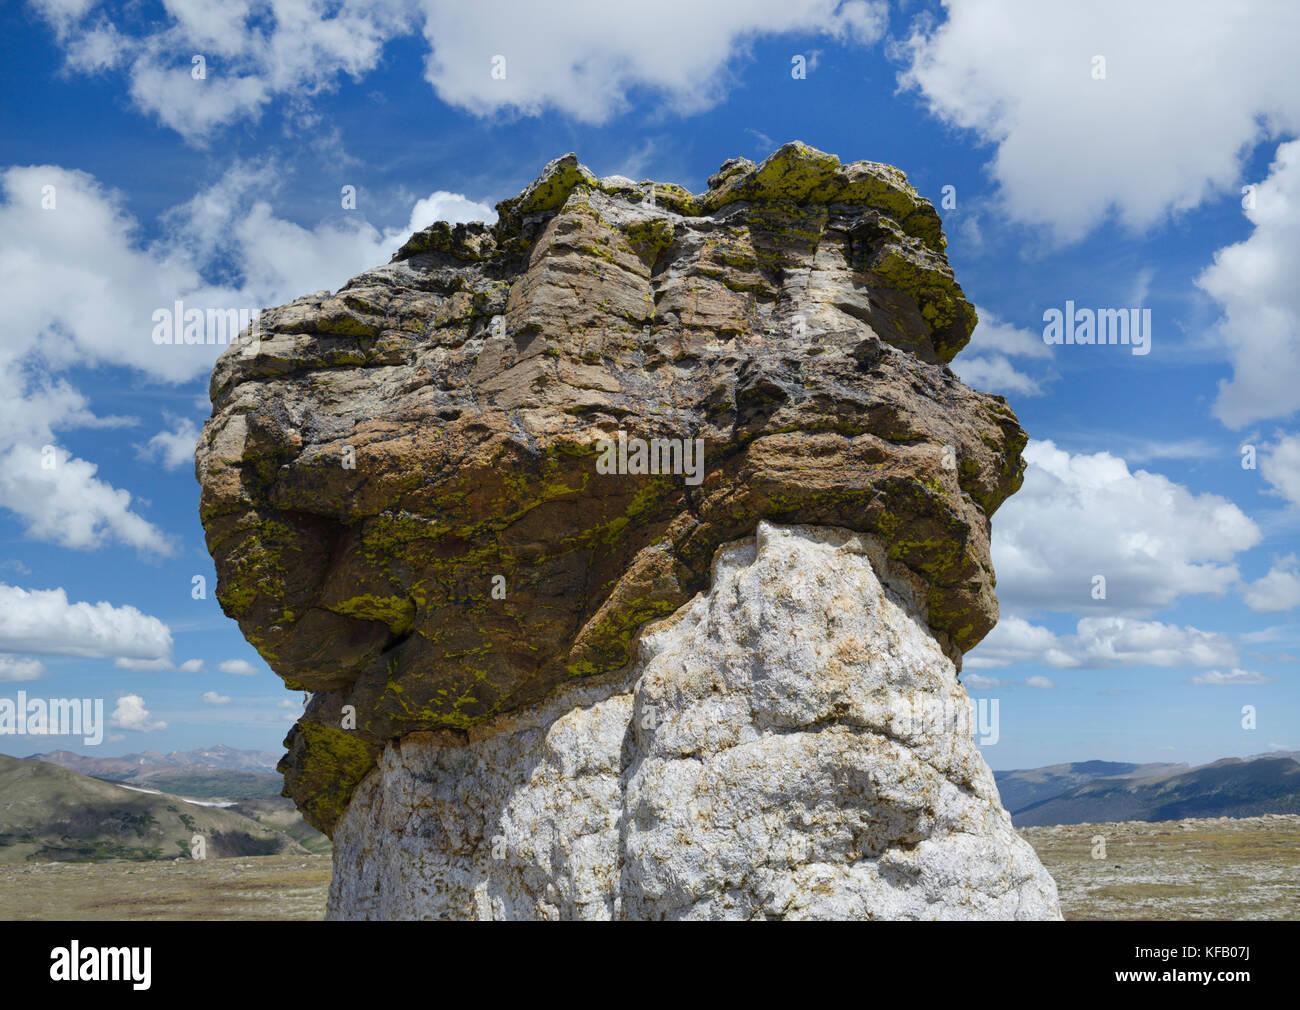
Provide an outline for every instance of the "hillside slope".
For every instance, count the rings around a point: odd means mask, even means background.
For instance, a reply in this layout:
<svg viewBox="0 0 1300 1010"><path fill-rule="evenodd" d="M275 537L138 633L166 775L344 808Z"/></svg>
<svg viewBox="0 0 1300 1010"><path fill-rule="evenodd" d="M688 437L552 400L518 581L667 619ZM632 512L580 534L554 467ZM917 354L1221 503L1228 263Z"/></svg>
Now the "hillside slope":
<svg viewBox="0 0 1300 1010"><path fill-rule="evenodd" d="M1038 768L995 771L994 775L1004 806L1013 813L1049 799L1055 798L1086 784L1101 779L1118 779L1149 778L1188 770L1188 764L1151 763L1145 764L1096 760L1057 764Z"/></svg>
<svg viewBox="0 0 1300 1010"><path fill-rule="evenodd" d="M122 785L101 781L46 762L0 756L0 864L33 861L82 861L106 859L151 860L190 857L191 839L197 834L203 837L208 858L254 855L303 854L307 850L282 831L230 809L202 805L167 794L141 792Z"/></svg>

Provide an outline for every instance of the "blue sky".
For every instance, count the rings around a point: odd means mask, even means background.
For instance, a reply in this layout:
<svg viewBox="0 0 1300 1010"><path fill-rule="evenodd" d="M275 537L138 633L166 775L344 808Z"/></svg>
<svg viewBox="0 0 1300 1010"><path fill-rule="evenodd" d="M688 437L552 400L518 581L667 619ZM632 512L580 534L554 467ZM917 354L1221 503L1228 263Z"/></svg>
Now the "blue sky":
<svg viewBox="0 0 1300 1010"><path fill-rule="evenodd" d="M709 5L671 0L649 10L564 0L541 6L418 0L168 0L164 3L33 0L0 10L0 292L7 308L0 355L0 697L103 697L117 715L99 754L226 745L275 750L300 706L220 611L198 517L192 455L215 349L156 347L150 313L173 302L261 307L346 282L435 218L480 219L570 149L594 172L679 182L696 192L727 157L761 158L793 138L842 157L895 163L943 215L953 269L983 320L953 369L973 386L1007 395L1032 438L1026 484L992 522L1003 622L965 662L972 696L999 699L1000 740L984 752L995 769L1089 759L1192 762L1300 747L1300 419L1300 91L1290 50L1300 19L1291 4L1115 3L1067 6L1008 2L896 3L789 0ZM1077 307L1151 309L1151 354L1116 346L1046 346L1043 312ZM76 745L65 738L0 737L0 751L17 755ZM1255 706L1256 729L1242 729L1242 706ZM346 185L357 187L356 209L340 206ZM193 576L207 579L206 599L192 598ZM1092 598L1094 575L1106 577L1106 599ZM505 79L492 78L493 57L505 56ZM55 468L40 467L43 447L54 446Z"/></svg>

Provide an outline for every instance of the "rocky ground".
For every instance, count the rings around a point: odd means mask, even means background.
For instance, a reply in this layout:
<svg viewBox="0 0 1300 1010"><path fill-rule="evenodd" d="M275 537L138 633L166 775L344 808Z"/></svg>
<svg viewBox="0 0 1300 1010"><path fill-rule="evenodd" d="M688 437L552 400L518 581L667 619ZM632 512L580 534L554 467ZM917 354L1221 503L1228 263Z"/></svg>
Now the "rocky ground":
<svg viewBox="0 0 1300 1010"><path fill-rule="evenodd" d="M332 865L328 855L271 856L223 859L143 862L52 863L0 866L0 919L45 920L322 920Z"/></svg>
<svg viewBox="0 0 1300 1010"><path fill-rule="evenodd" d="M1191 920L1300 919L1300 815L1269 815L1241 819L1215 818L1031 827L1019 830L1057 882L1061 907L1066 919L1186 919ZM1105 838L1105 858L1093 858L1093 852L1102 853L1096 837Z"/></svg>
<svg viewBox="0 0 1300 1010"><path fill-rule="evenodd" d="M1194 819L1167 822L1035 827L1020 830L1057 882L1066 919L1300 919L1300 815L1236 819ZM0 919L322 919L330 875L329 856L274 856L194 862L53 864L0 866ZM1095 835L1106 837L1106 859L1092 859Z"/></svg>

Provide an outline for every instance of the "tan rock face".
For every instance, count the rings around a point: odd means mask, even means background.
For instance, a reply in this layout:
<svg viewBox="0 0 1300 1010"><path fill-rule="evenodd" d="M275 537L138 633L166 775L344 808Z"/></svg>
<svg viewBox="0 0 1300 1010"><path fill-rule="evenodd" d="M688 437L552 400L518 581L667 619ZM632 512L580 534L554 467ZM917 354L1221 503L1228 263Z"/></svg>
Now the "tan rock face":
<svg viewBox="0 0 1300 1010"><path fill-rule="evenodd" d="M522 195L499 206L496 226L437 224L413 236L389 264L356 277L334 296L324 291L262 314L252 343L227 349L210 382L214 410L196 452L202 514L223 608L288 685L317 693L287 742L286 785L311 823L329 832L386 741L417 731L462 730L543 699L570 680L625 668L639 627L676 610L705 586L718 546L753 533L760 520L841 527L871 534L918 583L918 604L939 647L957 662L996 622L988 517L1020 485L1025 435L1003 398L970 391L944 366L967 340L976 318L947 266L938 216L893 167L864 162L841 166L834 157L792 143L762 163L728 161L699 196L674 186L596 179L570 155L553 162ZM641 441L669 466L678 472L639 472Z"/></svg>

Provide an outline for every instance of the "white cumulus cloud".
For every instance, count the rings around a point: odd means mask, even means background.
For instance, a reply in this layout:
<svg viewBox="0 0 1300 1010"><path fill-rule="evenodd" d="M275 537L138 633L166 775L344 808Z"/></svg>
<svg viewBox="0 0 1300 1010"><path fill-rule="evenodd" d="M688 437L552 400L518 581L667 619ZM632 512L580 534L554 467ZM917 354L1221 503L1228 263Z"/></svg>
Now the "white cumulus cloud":
<svg viewBox="0 0 1300 1010"><path fill-rule="evenodd" d="M39 679L45 673L43 665L40 661L26 657L4 654L0 654L0 682L19 682Z"/></svg>
<svg viewBox="0 0 1300 1010"><path fill-rule="evenodd" d="M101 658L114 657L129 660L169 660L172 650L172 638L168 626L159 619L145 614L131 606L114 606L108 603L69 602L65 590L27 590L0 582L0 651Z"/></svg>
<svg viewBox="0 0 1300 1010"><path fill-rule="evenodd" d="M1139 616L1170 606L1183 594L1221 594L1233 586L1239 574L1233 558L1261 541L1260 529L1236 505L1216 494L1196 494L1163 476L1140 469L1130 472L1124 460L1107 453L1071 454L1046 441L1031 441L1024 452L1028 465L1022 489L999 510L993 521L992 551L1000 601L1009 614L1026 613L1037 609L1121 611ZM1094 599L1095 576L1104 576L1106 599Z"/></svg>
<svg viewBox="0 0 1300 1010"><path fill-rule="evenodd" d="M142 732L150 732L166 729L167 723L163 721L153 720L145 706L144 700L140 695L129 694L119 697L110 716L110 725L119 729Z"/></svg>
<svg viewBox="0 0 1300 1010"><path fill-rule="evenodd" d="M1041 360L1052 358L1051 350L1043 341L1040 333L1016 327L1002 320L989 310L976 307L979 321L968 344L953 361L951 368L965 383L973 388L1003 394L1040 395L1043 391L1040 383L1051 376L1037 378L1017 368L1010 359L1014 357Z"/></svg>
<svg viewBox="0 0 1300 1010"><path fill-rule="evenodd" d="M963 674L962 681L968 691L974 691L991 690L999 688L1012 686L1012 682L989 677L975 673Z"/></svg>
<svg viewBox="0 0 1300 1010"><path fill-rule="evenodd" d="M1300 92L1294 81L1294 39L1300 35L1300 5L1261 0L1224 5L1213 0L1093 0L1087 4L1043 3L1038 0L945 0L946 19L921 18L899 50L908 63L899 83L920 95L934 115L995 145L990 171L999 186L1006 214L1025 223L1047 225L1062 241L1080 238L1113 212L1127 226L1142 230L1215 194L1236 192L1244 156L1260 141L1279 134L1300 132ZM1095 57L1104 58L1104 80L1094 77Z"/></svg>
<svg viewBox="0 0 1300 1010"><path fill-rule="evenodd" d="M984 640L964 658L964 668L974 670L996 669L1019 663L1031 663L1060 669L1079 668L1160 667L1234 665L1239 657L1231 638L1223 633L1204 631L1196 628L1118 616L1080 618L1072 635L1060 635L1016 617L1003 618Z"/></svg>
<svg viewBox="0 0 1300 1010"><path fill-rule="evenodd" d="M1300 286L1294 282L1300 271L1300 140L1280 145L1268 177L1254 188L1253 205L1244 211L1255 228L1246 240L1217 250L1213 264L1204 270L1196 282L1222 305L1223 317L1215 329L1234 368L1231 380L1221 380L1212 413L1227 426L1236 430L1259 420L1290 417L1300 408ZM1291 93L1300 92L1293 84Z"/></svg>
<svg viewBox="0 0 1300 1010"><path fill-rule="evenodd" d="M33 0L64 48L68 69L82 73L125 73L128 93L138 109L194 143L205 144L215 132L241 120L257 120L276 99L285 99L292 117L311 123L310 100L347 80L360 81L378 65L388 41L421 31L428 45L423 74L440 100L484 117L497 113L533 115L552 108L585 122L600 123L626 108L633 89L647 89L679 114L708 109L726 95L734 66L747 57L755 39L785 34L867 44L879 40L887 27L887 4L881 0L757 0L705 5L688 0L663 0L652 12L630 5L573 0L536 4L499 0L338 0L329 4L299 0L170 0L144 33L125 33L97 11L54 0ZM204 55L206 76L197 78L193 55ZM808 47L801 53L815 69L820 52Z"/></svg>
<svg viewBox="0 0 1300 1010"><path fill-rule="evenodd" d="M1047 628L1033 624L1023 618L1013 615L1007 615L1002 617L990 633L963 660L963 669L988 669L1005 666L1023 660L1045 663L1057 668L1066 668L1078 665L1077 659L1068 652L1058 637Z"/></svg>
<svg viewBox="0 0 1300 1010"><path fill-rule="evenodd" d="M1300 605L1300 560L1294 553L1281 559L1260 579L1244 585L1241 596L1252 611L1262 613L1288 610Z"/></svg>
<svg viewBox="0 0 1300 1010"><path fill-rule="evenodd" d="M170 426L159 431L145 443L136 447L138 458L148 461L158 460L165 469L177 469L183 466L193 465L194 453L199 434L198 426L189 418L181 418L170 414L165 416Z"/></svg>
<svg viewBox="0 0 1300 1010"><path fill-rule="evenodd" d="M256 119L272 100L281 95L301 102L336 86L341 77L359 79L377 66L386 42L413 30L416 5L406 0L338 0L329 4L306 0L167 0L144 33L122 33L100 12L55 0L33 0L65 48L69 69L88 73L119 67L126 71L129 93L138 108L191 141L203 142L214 130L241 119ZM203 75L196 75L195 54L203 56Z"/></svg>
<svg viewBox="0 0 1300 1010"><path fill-rule="evenodd" d="M1263 446L1258 461L1259 471L1271 488L1271 492L1286 500L1290 506L1300 508L1300 435L1288 433L1278 433L1276 440Z"/></svg>
<svg viewBox="0 0 1300 1010"><path fill-rule="evenodd" d="M231 659L220 663L218 667L220 671L229 674L244 676L251 676L259 673L257 667L245 660L239 659Z"/></svg>
<svg viewBox="0 0 1300 1010"><path fill-rule="evenodd" d="M128 658L117 658L113 664L117 668L135 672L155 673L160 672L186 672L195 673L202 672L203 661L198 659L190 659L178 665L169 657L145 660Z"/></svg>
<svg viewBox="0 0 1300 1010"><path fill-rule="evenodd" d="M788 33L823 36L868 45L881 37L887 24L887 5L876 0L750 0L734 3L702 4L689 0L663 0L650 15L636 6L568 0L542 4L516 4L506 0L481 0L472 6L450 0L423 0L425 36L430 46L425 75L443 101L484 116L503 111L533 115L552 107L588 123L601 123L628 107L628 93L637 88L652 90L678 114L705 110L722 99L730 82L728 71L757 38ZM492 76L494 57L504 57L504 75Z"/></svg>
<svg viewBox="0 0 1300 1010"><path fill-rule="evenodd" d="M1080 665L1101 667L1120 666L1203 666L1235 662L1238 656L1230 638L1225 634L1159 622L1137 620L1121 617L1084 618L1078 622L1075 649Z"/></svg>
<svg viewBox="0 0 1300 1010"><path fill-rule="evenodd" d="M1189 683L1196 685L1225 685L1242 684L1257 685L1274 682L1276 678L1270 677L1258 672L1236 668L1226 672L1215 670L1210 670L1190 678Z"/></svg>

